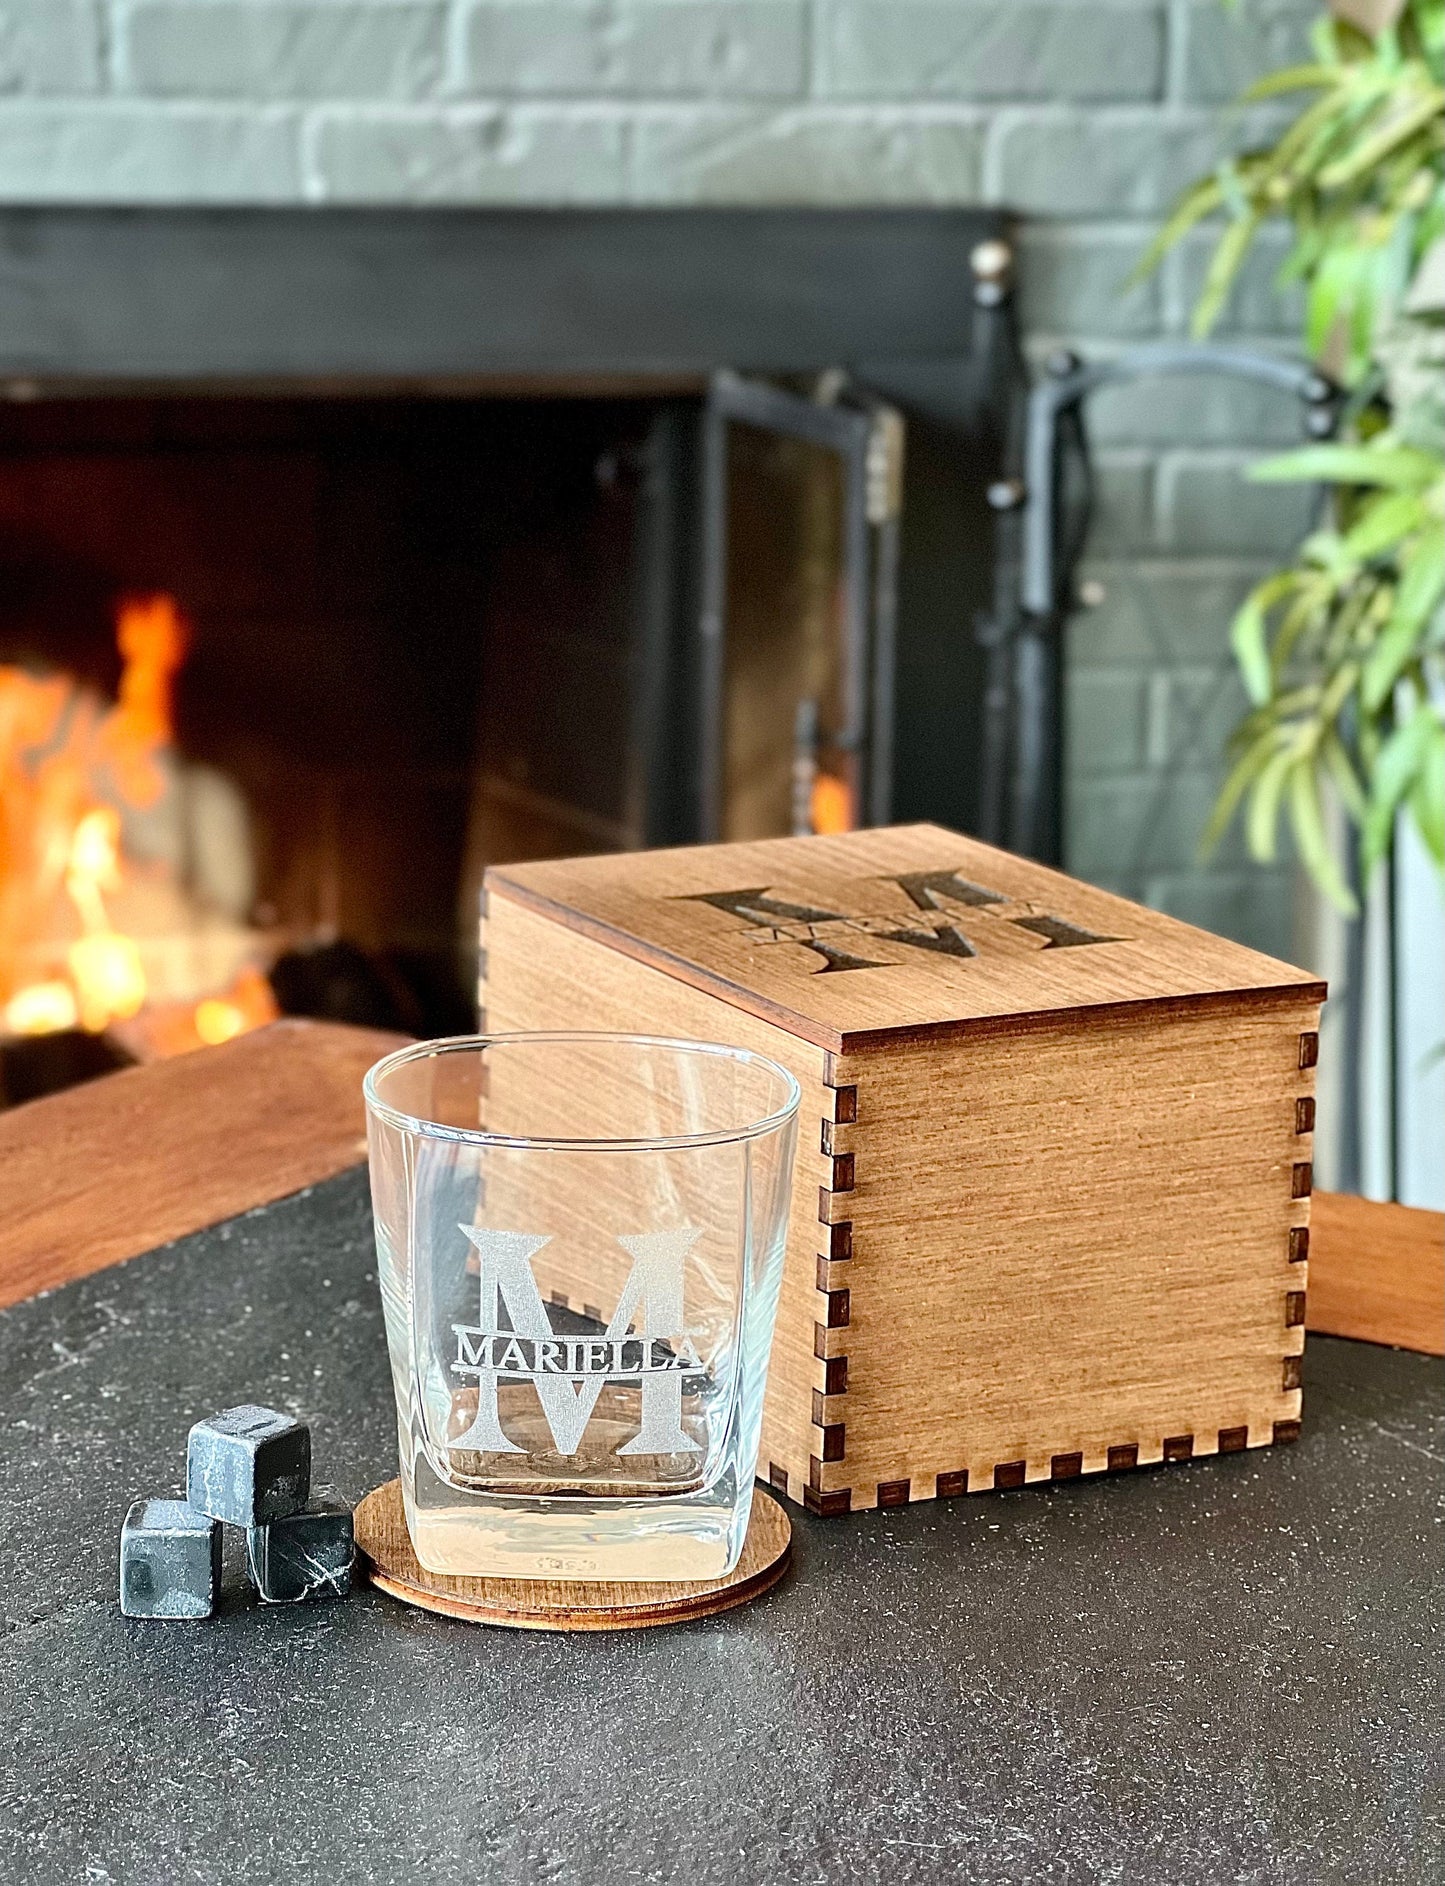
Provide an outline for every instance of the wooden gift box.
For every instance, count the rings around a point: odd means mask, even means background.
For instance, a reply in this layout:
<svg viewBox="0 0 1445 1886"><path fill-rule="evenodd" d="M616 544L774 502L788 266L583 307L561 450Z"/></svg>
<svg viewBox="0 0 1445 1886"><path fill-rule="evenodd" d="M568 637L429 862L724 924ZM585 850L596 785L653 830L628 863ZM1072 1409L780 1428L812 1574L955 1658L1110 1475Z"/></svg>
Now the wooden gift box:
<svg viewBox="0 0 1445 1886"><path fill-rule="evenodd" d="M1240 1450L1298 1436L1320 981L1290 966L935 826L917 826L492 868L483 900L485 1027L630 1029L743 1044L783 1061L802 1084L799 1154L759 1473L821 1514Z"/></svg>

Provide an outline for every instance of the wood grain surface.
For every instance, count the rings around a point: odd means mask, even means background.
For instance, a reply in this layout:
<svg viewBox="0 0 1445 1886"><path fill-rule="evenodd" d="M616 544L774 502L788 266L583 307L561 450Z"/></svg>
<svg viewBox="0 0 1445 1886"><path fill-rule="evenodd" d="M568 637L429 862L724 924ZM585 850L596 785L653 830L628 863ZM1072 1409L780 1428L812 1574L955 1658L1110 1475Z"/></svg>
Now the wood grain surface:
<svg viewBox="0 0 1445 1886"><path fill-rule="evenodd" d="M1435 1355L1445 1354L1445 1214L1339 1194L1317 1193L1312 1204L1308 1330L1387 1344Z"/></svg>
<svg viewBox="0 0 1445 1886"><path fill-rule="evenodd" d="M611 855L490 869L486 881L493 901L510 899L831 1052L850 1052L920 1034L1014 1030L1065 1012L1079 1023L1112 1019L1145 1004L1211 1005L1324 999L1324 985L1303 971L940 827L918 825L813 837Z"/></svg>
<svg viewBox="0 0 1445 1886"><path fill-rule="evenodd" d="M803 1088L791 1222L769 1378L759 1471L773 1487L824 1515L1292 1440L1299 1431L1319 985L1308 976L934 827L812 839L508 869L488 879L485 1004L490 1028L633 1027L747 1045L783 1062ZM842 949L917 958L858 969L828 956ZM863 930L816 915L828 909L868 912ZM820 1016L849 1052L819 1049ZM941 945L897 943L900 924ZM1117 939L1078 942L1069 925Z"/></svg>
<svg viewBox="0 0 1445 1886"><path fill-rule="evenodd" d="M373 1585L407 1604L462 1620L521 1629L567 1632L607 1631L654 1626L708 1616L741 1605L775 1585L787 1570L791 1554L791 1523L781 1505L760 1490L755 1491L747 1536L738 1565L726 1578L683 1583L605 1582L450 1577L429 1572L418 1563L406 1527L400 1481L393 1479L366 1496L355 1511L356 1539Z"/></svg>
<svg viewBox="0 0 1445 1886"><path fill-rule="evenodd" d="M1313 1089L1313 1070L1300 1068L1300 1037L1317 1022L1312 1003L1283 1008L1139 1016L1115 1028L1078 1031L1062 1019L1022 1043L1002 1037L945 1041L923 1050L838 1057L833 1075L857 1090L858 1123L834 1128L830 1143L852 1157L849 1190L830 1196L830 1216L850 1222L849 1258L823 1267L848 1289L847 1326L823 1333L824 1355L847 1354L847 1393L831 1398L809 1468L814 1495L859 1507L982 1490L1183 1459L1293 1438L1301 1418L1300 1365L1306 1262L1291 1258L1291 1230L1307 1226L1310 1203L1294 1176L1309 1169L1311 1138L1297 1133L1296 1097Z"/></svg>
<svg viewBox="0 0 1445 1886"><path fill-rule="evenodd" d="M109 1076L0 1114L0 1307L111 1265L329 1177L366 1159L361 1082L367 1067L402 1041L389 1033L287 1019L223 1045Z"/></svg>

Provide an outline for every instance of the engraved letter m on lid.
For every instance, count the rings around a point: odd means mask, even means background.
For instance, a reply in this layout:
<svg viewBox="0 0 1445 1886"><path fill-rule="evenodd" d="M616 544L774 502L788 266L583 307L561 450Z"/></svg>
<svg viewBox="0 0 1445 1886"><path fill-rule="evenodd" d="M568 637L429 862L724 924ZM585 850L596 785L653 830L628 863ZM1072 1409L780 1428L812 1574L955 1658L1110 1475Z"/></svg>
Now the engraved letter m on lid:
<svg viewBox="0 0 1445 1886"><path fill-rule="evenodd" d="M633 1262L602 1339L556 1337L530 1262L548 1237L461 1225L460 1229L480 1255L480 1311L477 1331L458 1329L461 1371L478 1379L478 1407L472 1424L450 1446L487 1452L525 1453L502 1429L498 1406L498 1375L531 1383L558 1454L575 1455L607 1381L636 1386L641 1400L639 1433L617 1452L632 1455L701 1451L681 1426L684 1376L702 1371L687 1337L683 1313L683 1278L686 1255L701 1233L696 1228L618 1236ZM660 1364L653 1361L658 1341L671 1345ZM622 1354L630 1347L637 1354L634 1366L625 1366ZM511 1328L500 1329L500 1310L505 1305ZM498 1368L498 1351L508 1358L504 1369Z"/></svg>

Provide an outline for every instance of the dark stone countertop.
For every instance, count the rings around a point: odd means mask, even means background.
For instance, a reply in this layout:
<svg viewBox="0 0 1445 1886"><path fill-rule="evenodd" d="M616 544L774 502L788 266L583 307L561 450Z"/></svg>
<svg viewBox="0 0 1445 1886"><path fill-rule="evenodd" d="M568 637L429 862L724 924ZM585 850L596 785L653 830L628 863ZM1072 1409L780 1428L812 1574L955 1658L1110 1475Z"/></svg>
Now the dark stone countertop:
<svg viewBox="0 0 1445 1886"><path fill-rule="evenodd" d="M180 1485L186 1428L198 1414L247 1399L288 1407L313 1420L318 1478L352 1501L394 1470L394 1429L362 1173L353 1173L0 1315L0 1599L0 1876L38 1886L51 1882L314 1881L811 1882L1119 1882L1121 1886L1390 1886L1445 1877L1445 1554L1445 1364L1411 1355L1317 1338L1308 1348L1305 1438L1297 1445L1114 1477L815 1522L795 1512L796 1570L774 1593L732 1614L666 1630L568 1638L481 1629L408 1610L368 1589L344 1603L262 1611L245 1593L232 1539L224 1614L199 1626L125 1621L116 1602L117 1531L130 1500Z"/></svg>

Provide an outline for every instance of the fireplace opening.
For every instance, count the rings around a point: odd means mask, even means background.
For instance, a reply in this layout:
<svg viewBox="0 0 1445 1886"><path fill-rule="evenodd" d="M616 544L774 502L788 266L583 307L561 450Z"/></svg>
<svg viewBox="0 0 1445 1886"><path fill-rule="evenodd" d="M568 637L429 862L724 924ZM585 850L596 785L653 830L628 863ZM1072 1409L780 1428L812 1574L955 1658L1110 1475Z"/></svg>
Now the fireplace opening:
<svg viewBox="0 0 1445 1886"><path fill-rule="evenodd" d="M124 1059L176 1052L290 1012L440 1033L475 1025L478 891L488 862L923 818L979 829L990 631L1015 584L1009 547L986 495L1010 459L1020 380L1000 219L989 212L253 212L37 213L15 253L32 303L57 317L40 350L9 349L0 381L0 1104L30 1097Z"/></svg>
<svg viewBox="0 0 1445 1886"><path fill-rule="evenodd" d="M13 399L0 408L0 802L5 848L0 925L0 1012L11 1101L115 1062L183 1051L291 1012L441 1034L473 1026L477 892L488 862L718 837L756 837L949 810L908 778L913 745L893 727L900 606L929 593L928 544L901 558L902 423L894 409L825 380L767 384L725 379L608 391L412 396L188 396ZM926 538L937 495L925 435L918 511ZM956 665L972 661L967 620L954 617Z"/></svg>
<svg viewBox="0 0 1445 1886"><path fill-rule="evenodd" d="M5 899L0 915L0 1002L11 1037L106 1028L132 1054L165 1053L268 1019L280 1008L439 1033L471 1022L477 878L490 857L639 843L630 777L630 642L637 576L637 457L664 401L639 398L114 398L11 403L0 411L0 765L4 765Z"/></svg>

